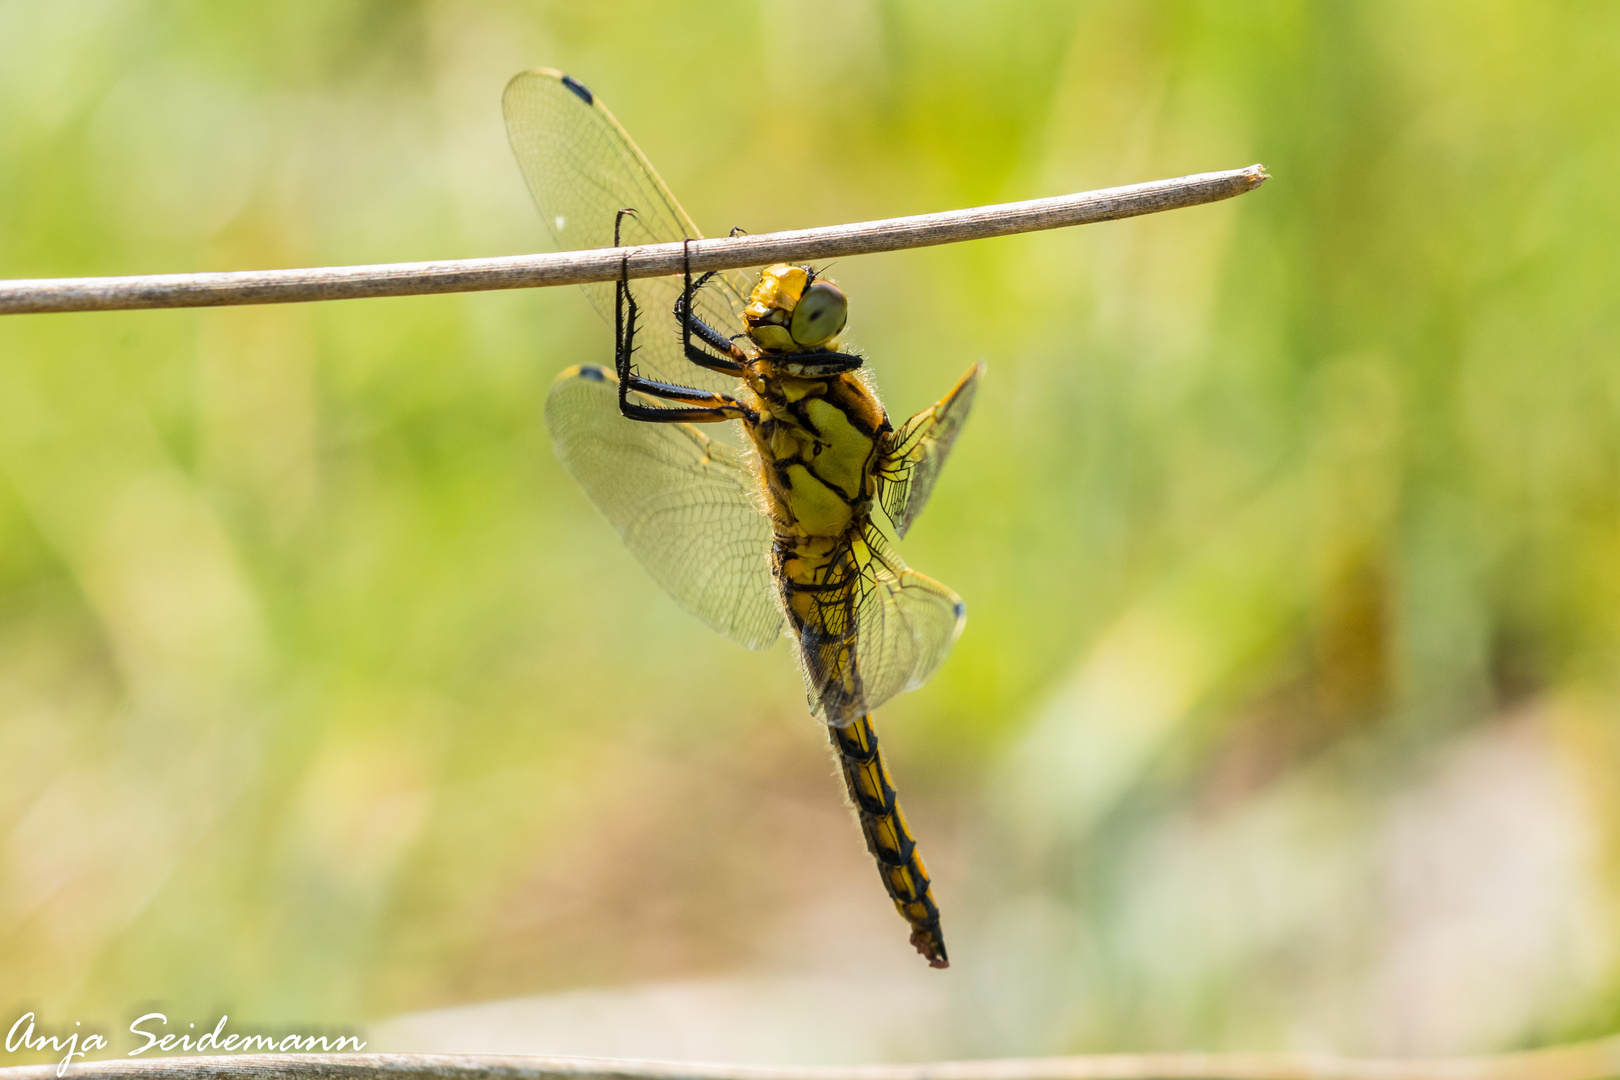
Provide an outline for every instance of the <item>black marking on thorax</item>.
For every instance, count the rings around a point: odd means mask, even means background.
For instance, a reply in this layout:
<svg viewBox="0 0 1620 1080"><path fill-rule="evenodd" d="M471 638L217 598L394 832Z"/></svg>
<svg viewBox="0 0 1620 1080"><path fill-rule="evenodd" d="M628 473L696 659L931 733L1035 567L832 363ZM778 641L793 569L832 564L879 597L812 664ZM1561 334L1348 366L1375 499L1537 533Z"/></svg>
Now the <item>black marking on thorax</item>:
<svg viewBox="0 0 1620 1080"><path fill-rule="evenodd" d="M815 387L794 400L789 400L781 385L784 380L761 378L762 395L773 408L791 415L804 430L818 436L824 435L810 418L808 410L812 401L820 401L840 412L853 428L870 438L876 439L880 433L893 430L887 414L858 380L839 375L820 379L796 377L792 381L811 384ZM875 426L862 415L866 410L860 407L869 402L882 421Z"/></svg>

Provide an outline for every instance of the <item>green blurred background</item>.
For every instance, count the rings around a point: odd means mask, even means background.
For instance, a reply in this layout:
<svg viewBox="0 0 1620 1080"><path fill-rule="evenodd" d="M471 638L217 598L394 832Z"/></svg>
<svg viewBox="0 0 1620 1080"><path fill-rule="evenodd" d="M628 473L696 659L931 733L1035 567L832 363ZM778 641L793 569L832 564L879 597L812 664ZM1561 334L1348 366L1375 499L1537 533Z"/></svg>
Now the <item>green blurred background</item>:
<svg viewBox="0 0 1620 1080"><path fill-rule="evenodd" d="M117 1033L150 1006L180 1021L373 1027L373 1048L576 1050L792 1061L1194 1047L1430 1054L1496 1050L1602 1033L1620 1024L1620 372L1616 372L1620 5L1597 1L964 4L958 0L237 3L0 0L0 277L235 269L482 256L550 248L504 139L499 92L521 67L560 66L605 98L706 232L765 231L983 204L1263 162L1274 179L1240 200L1128 222L838 262L853 322L893 415L928 404L977 359L990 365L975 414L905 555L967 598L969 627L940 675L878 717L909 814L934 872L954 967L934 974L911 953L850 820L786 647L753 655L710 633L658 592L553 459L539 414L556 371L610 355L611 335L577 289L195 311L0 318L0 1009ZM499 1000L509 1004L379 1023L402 1014Z"/></svg>

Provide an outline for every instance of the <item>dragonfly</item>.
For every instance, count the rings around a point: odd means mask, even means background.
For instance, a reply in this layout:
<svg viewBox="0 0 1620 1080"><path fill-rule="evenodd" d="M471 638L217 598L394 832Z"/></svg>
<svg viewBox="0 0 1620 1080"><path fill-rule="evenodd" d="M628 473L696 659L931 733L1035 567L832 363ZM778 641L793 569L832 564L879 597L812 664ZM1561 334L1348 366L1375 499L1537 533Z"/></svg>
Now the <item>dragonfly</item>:
<svg viewBox="0 0 1620 1080"><path fill-rule="evenodd" d="M902 538L925 505L971 407L984 364L975 364L941 400L894 427L879 399L864 356L845 341L849 300L839 285L812 267L775 263L752 279L738 270L692 274L584 286L591 302L615 329L614 368L580 363L557 375L544 409L557 456L659 586L702 622L750 649L765 649L785 632L794 642L811 714L825 725L855 814L886 891L911 930L910 942L935 969L949 966L930 875L898 799L870 714L897 693L918 688L940 667L963 629L966 607L956 592L905 565L873 514L877 508ZM537 69L515 75L502 97L509 138L530 192L561 250L636 246L701 239L694 223L607 107L586 86L557 70Z"/></svg>

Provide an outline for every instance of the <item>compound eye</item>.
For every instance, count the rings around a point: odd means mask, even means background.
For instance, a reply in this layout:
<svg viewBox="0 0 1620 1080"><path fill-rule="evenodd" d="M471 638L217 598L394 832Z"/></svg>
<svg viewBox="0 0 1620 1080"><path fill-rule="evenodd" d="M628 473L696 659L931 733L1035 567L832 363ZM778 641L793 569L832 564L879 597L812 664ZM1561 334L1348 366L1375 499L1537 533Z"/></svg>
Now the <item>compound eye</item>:
<svg viewBox="0 0 1620 1080"><path fill-rule="evenodd" d="M819 346L836 336L846 326L848 301L845 295L833 282L822 280L814 283L806 290L794 309L789 328L792 338L800 345L806 347Z"/></svg>

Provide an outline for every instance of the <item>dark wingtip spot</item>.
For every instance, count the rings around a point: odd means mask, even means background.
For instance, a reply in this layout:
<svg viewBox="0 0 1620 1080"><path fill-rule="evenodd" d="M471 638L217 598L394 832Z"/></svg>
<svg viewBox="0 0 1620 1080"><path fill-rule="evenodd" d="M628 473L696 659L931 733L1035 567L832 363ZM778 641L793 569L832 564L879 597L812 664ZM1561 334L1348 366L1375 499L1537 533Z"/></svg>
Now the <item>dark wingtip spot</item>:
<svg viewBox="0 0 1620 1080"><path fill-rule="evenodd" d="M606 382L606 372L602 367L592 364L580 365L579 373L580 377L600 382Z"/></svg>
<svg viewBox="0 0 1620 1080"><path fill-rule="evenodd" d="M593 105L595 96L582 84L566 74L560 79L563 85L588 105Z"/></svg>
<svg viewBox="0 0 1620 1080"><path fill-rule="evenodd" d="M959 599L954 606L954 616L958 619L965 617L965 603Z"/></svg>

